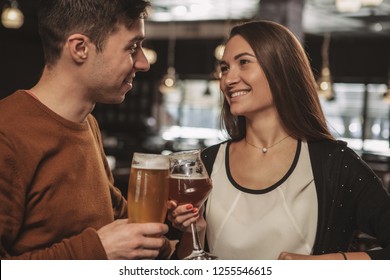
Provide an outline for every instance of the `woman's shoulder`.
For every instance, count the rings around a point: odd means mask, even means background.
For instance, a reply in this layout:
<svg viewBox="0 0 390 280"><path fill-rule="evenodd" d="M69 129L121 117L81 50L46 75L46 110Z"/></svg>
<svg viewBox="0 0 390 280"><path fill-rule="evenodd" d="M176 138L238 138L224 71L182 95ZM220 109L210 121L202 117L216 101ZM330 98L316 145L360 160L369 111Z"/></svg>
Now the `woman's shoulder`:
<svg viewBox="0 0 390 280"><path fill-rule="evenodd" d="M321 141L314 141L308 142L310 157L313 165L317 167L322 166L327 166L331 169L338 168L339 166L352 167L355 171L360 172L365 172L365 170L370 170L370 175L372 172L371 168L368 165L358 153L358 152L348 147L348 143L344 141L340 140L323 140Z"/></svg>
<svg viewBox="0 0 390 280"><path fill-rule="evenodd" d="M202 150L201 155L202 160L207 170L209 175L211 175L213 165L216 157L221 146L231 142L231 140L225 140L225 141L212 145Z"/></svg>
<svg viewBox="0 0 390 280"><path fill-rule="evenodd" d="M354 157L359 157L355 151L349 147L347 142L342 140L321 140L317 141L308 141L308 145L310 153L311 154L319 156L325 156L330 157L332 156L343 155L344 158L346 155Z"/></svg>
<svg viewBox="0 0 390 280"><path fill-rule="evenodd" d="M339 149L348 148L348 143L342 140L331 140L325 139L327 140L308 141L308 144L311 149L319 150L324 151L333 151Z"/></svg>
<svg viewBox="0 0 390 280"><path fill-rule="evenodd" d="M214 153L215 153L219 150L220 146L225 144L229 142L231 142L231 140L224 140L224 141L217 143L207 147L202 150L202 155L208 155Z"/></svg>

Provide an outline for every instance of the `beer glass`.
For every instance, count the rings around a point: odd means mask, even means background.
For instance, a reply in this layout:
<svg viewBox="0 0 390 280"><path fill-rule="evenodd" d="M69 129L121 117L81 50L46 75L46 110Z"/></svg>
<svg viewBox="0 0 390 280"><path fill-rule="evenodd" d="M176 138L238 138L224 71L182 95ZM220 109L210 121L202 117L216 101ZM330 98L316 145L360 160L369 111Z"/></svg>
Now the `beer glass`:
<svg viewBox="0 0 390 280"><path fill-rule="evenodd" d="M180 205L190 203L195 207L200 208L203 204L210 192L212 188L211 180L208 175L200 158L200 150L194 150L190 151L186 151L169 154L169 176L170 174L169 183L170 187L169 198L176 201ZM217 257L205 252L200 243L196 226L196 221L191 226L193 241L193 252L184 259L189 260L208 260L217 259Z"/></svg>
<svg viewBox="0 0 390 280"><path fill-rule="evenodd" d="M131 166L128 190L128 213L129 221L135 223L140 223L155 222L162 223L165 221L169 191L169 161L167 155L136 153L134 153Z"/></svg>

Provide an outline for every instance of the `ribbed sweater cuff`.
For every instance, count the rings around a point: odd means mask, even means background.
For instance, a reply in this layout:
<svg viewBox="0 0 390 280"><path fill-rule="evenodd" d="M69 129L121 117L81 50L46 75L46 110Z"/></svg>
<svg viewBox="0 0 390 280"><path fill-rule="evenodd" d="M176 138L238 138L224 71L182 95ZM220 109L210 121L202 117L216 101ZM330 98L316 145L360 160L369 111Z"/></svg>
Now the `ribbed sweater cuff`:
<svg viewBox="0 0 390 280"><path fill-rule="evenodd" d="M75 259L86 260L108 260L106 253L99 237L95 229L91 228L88 228L85 230L72 241L72 250L75 255Z"/></svg>

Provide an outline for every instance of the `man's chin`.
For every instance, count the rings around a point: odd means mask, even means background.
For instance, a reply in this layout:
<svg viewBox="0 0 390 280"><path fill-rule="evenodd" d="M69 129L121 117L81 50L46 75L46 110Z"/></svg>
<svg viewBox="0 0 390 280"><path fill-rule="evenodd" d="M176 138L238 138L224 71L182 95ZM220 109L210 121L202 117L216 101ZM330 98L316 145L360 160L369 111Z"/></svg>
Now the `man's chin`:
<svg viewBox="0 0 390 280"><path fill-rule="evenodd" d="M109 99L102 100L99 102L97 103L110 104L118 104L122 103L125 99L126 93L120 95L119 94L114 97L112 97Z"/></svg>
<svg viewBox="0 0 390 280"><path fill-rule="evenodd" d="M113 99L113 104L118 104L122 103L125 99L125 97L127 93L126 91L125 93L120 96L118 96L114 101Z"/></svg>

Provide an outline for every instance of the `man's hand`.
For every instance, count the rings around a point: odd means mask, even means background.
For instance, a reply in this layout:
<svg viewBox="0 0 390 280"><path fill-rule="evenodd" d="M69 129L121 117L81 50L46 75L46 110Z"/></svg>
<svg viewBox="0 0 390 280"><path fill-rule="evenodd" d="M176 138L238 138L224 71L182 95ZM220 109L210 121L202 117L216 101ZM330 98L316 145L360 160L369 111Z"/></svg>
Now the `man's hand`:
<svg viewBox="0 0 390 280"><path fill-rule="evenodd" d="M107 255L108 259L153 259L157 257L161 248L163 247L166 241L164 235L168 230L168 226L160 223L128 223L128 219L120 219L103 227L97 231Z"/></svg>

